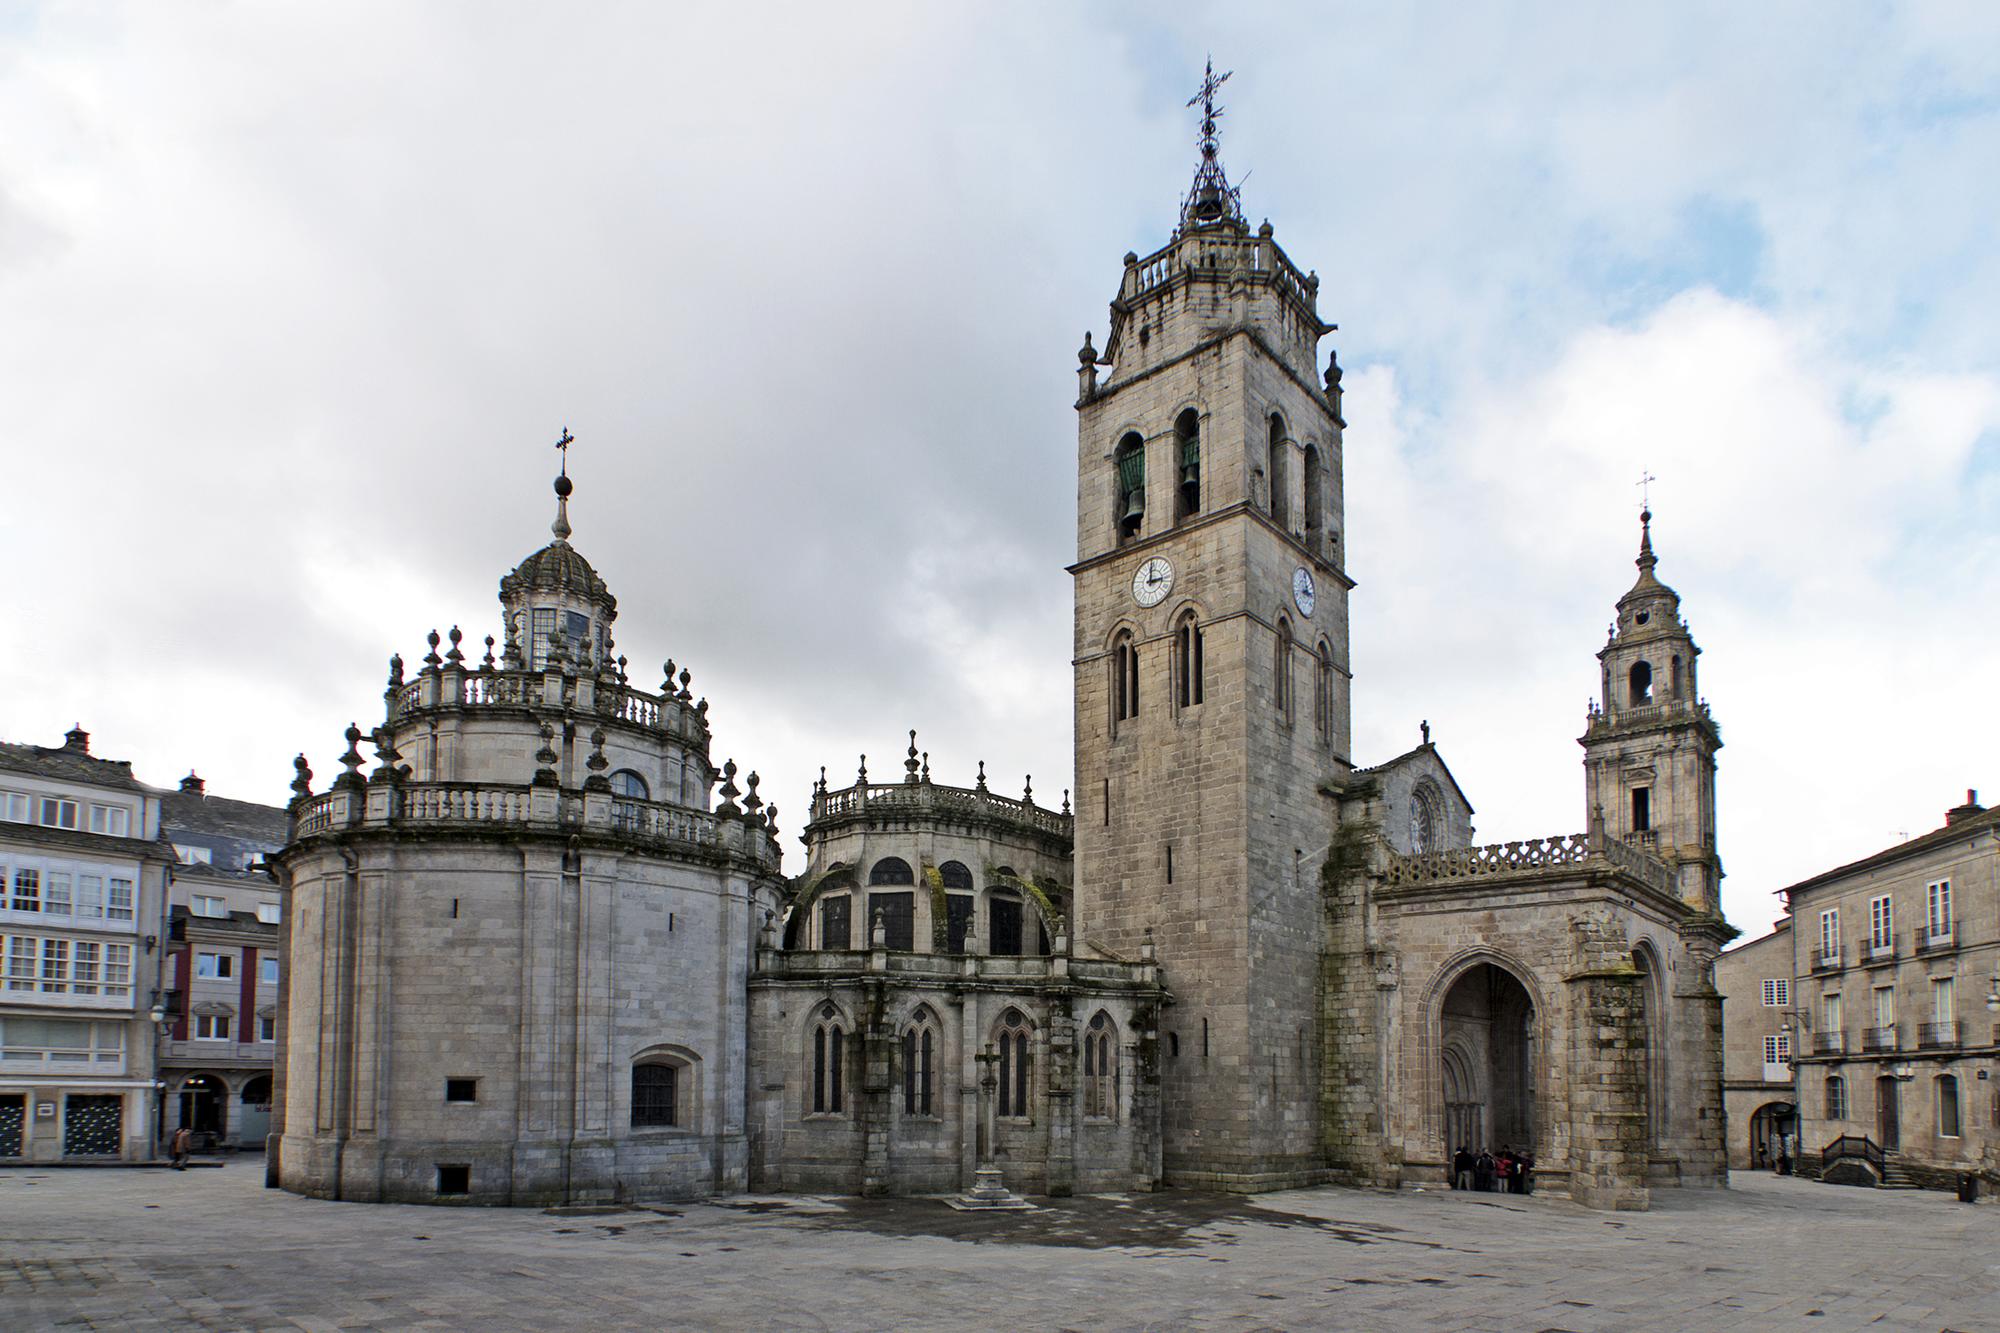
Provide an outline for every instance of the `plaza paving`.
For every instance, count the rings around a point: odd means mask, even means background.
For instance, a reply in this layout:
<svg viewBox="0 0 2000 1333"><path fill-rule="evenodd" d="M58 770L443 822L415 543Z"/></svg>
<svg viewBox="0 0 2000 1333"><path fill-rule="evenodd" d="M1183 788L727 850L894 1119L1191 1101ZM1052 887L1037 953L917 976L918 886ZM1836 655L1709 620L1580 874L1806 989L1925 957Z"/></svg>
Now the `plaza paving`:
<svg viewBox="0 0 2000 1333"><path fill-rule="evenodd" d="M1868 1191L1742 1174L1728 1193L1658 1192L1652 1213L1607 1216L1541 1197L1314 1189L1246 1199L1186 1193L1057 1201L1034 1213L964 1214L927 1200L873 1201L764 1196L606 1213L332 1204L263 1189L261 1160L243 1159L218 1170L0 1170L0 1328L431 1329L663 1328L910 1329L1719 1329L2000 1329L2000 1208L1965 1206L1940 1193Z"/></svg>

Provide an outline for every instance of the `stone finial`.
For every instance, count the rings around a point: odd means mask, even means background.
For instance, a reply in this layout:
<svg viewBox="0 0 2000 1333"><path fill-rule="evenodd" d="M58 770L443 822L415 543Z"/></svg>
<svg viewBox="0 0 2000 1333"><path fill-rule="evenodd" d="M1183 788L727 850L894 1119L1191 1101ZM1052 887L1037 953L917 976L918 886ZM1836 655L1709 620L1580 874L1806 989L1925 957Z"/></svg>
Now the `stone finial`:
<svg viewBox="0 0 2000 1333"><path fill-rule="evenodd" d="M859 758L857 785L865 786L868 780L867 773L865 752Z"/></svg>
<svg viewBox="0 0 2000 1333"><path fill-rule="evenodd" d="M404 684L404 677L405 666L400 654L392 654L389 663L388 688L392 691L399 689Z"/></svg>
<svg viewBox="0 0 2000 1333"><path fill-rule="evenodd" d="M611 788L608 779L604 775L609 766L609 761L604 753L606 734L601 726L593 730L590 739L593 750L585 762L590 774L584 785L587 791L607 791Z"/></svg>
<svg viewBox="0 0 2000 1333"><path fill-rule="evenodd" d="M1031 806L1033 805L1032 787L1032 776L1027 774L1024 780L1024 791L1022 799L1024 803Z"/></svg>
<svg viewBox="0 0 2000 1333"><path fill-rule="evenodd" d="M1084 335L1083 347L1077 353L1079 364L1087 367L1094 366L1097 361L1097 352L1093 345L1093 333L1087 330Z"/></svg>
<svg viewBox="0 0 2000 1333"><path fill-rule="evenodd" d="M489 673L494 671L496 666L494 651L496 641L493 635L486 635L484 641L486 650L481 665L481 671Z"/></svg>
<svg viewBox="0 0 2000 1333"><path fill-rule="evenodd" d="M915 785L919 782L918 773L919 768L918 751L915 742L916 732L913 728L909 733L910 743L904 765L906 772L905 783L911 785Z"/></svg>
<svg viewBox="0 0 2000 1333"><path fill-rule="evenodd" d="M928 751L925 751L922 756L922 766L920 775L921 781L924 785L929 785L931 781L930 767L928 761Z"/></svg>
<svg viewBox="0 0 2000 1333"><path fill-rule="evenodd" d="M553 745L554 729L552 724L545 722L538 727L542 743L535 755L537 766L531 784L540 787L560 786L560 779L555 767L559 757Z"/></svg>
<svg viewBox="0 0 2000 1333"><path fill-rule="evenodd" d="M1346 426L1343 415L1342 406L1343 393L1342 386L1343 371L1338 362L1336 348L1330 351L1328 367L1325 372L1325 382L1326 392L1336 424L1342 428Z"/></svg>
<svg viewBox="0 0 2000 1333"><path fill-rule="evenodd" d="M691 678L691 672L683 667L678 676L680 687L676 697L685 703L693 697L690 690Z"/></svg>
<svg viewBox="0 0 2000 1333"><path fill-rule="evenodd" d="M437 651L442 640L440 634L433 628L427 636L429 651L424 659L425 667L432 669L436 669L442 666L442 660Z"/></svg>
<svg viewBox="0 0 2000 1333"><path fill-rule="evenodd" d="M386 725L375 729L370 738L377 755L377 769L369 776L372 783L394 782L398 775L398 761L402 758L394 743L393 730Z"/></svg>
<svg viewBox="0 0 2000 1333"><path fill-rule="evenodd" d="M344 734L349 746L340 760L346 771L335 782L340 785L353 786L361 785L363 781L359 771L365 761L359 751L358 746L364 734L356 724L351 723Z"/></svg>
<svg viewBox="0 0 2000 1333"><path fill-rule="evenodd" d="M618 680L621 685L626 684L628 679L627 668L629 660L622 654L616 658Z"/></svg>
<svg viewBox="0 0 2000 1333"><path fill-rule="evenodd" d="M746 778L747 789L743 802L743 806L747 817L754 821L761 819L759 813L764 803L758 792L760 780L759 776L753 769Z"/></svg>
<svg viewBox="0 0 2000 1333"><path fill-rule="evenodd" d="M312 795L311 786L313 774L306 756L302 752L294 760L295 776L290 786L296 799L304 799Z"/></svg>
<svg viewBox="0 0 2000 1333"><path fill-rule="evenodd" d="M733 816L740 815L742 812L735 799L740 793L734 782L737 766L732 759L725 761L723 768L724 781L718 793L722 802L716 807L716 813Z"/></svg>
<svg viewBox="0 0 2000 1333"><path fill-rule="evenodd" d="M704 696L696 704L695 711L699 720L705 724L709 708L709 703Z"/></svg>
<svg viewBox="0 0 2000 1333"><path fill-rule="evenodd" d="M978 761L977 776L975 790L979 792L984 793L988 791L983 759Z"/></svg>
<svg viewBox="0 0 2000 1333"><path fill-rule="evenodd" d="M768 831L773 838L777 837L779 830L777 819L778 815L778 807L775 802L765 806L765 824Z"/></svg>
<svg viewBox="0 0 2000 1333"><path fill-rule="evenodd" d="M877 908L873 915L870 933L870 940L871 948L881 949L886 947L886 924L883 909Z"/></svg>
<svg viewBox="0 0 2000 1333"><path fill-rule="evenodd" d="M675 696L675 684L674 680L676 665L673 659L669 658L664 665L664 675L660 690L662 697L670 699Z"/></svg>
<svg viewBox="0 0 2000 1333"><path fill-rule="evenodd" d="M1092 334L1086 330L1083 347L1078 351L1079 402L1088 402L1096 397L1098 389L1097 364L1098 354L1092 343Z"/></svg>
<svg viewBox="0 0 2000 1333"><path fill-rule="evenodd" d="M446 656L446 661L453 666L462 666L464 657L461 646L463 636L460 628L455 625L449 631L450 648Z"/></svg>
<svg viewBox="0 0 2000 1333"><path fill-rule="evenodd" d="M1071 815L1070 794L1069 789L1064 789L1061 813L1066 816Z"/></svg>

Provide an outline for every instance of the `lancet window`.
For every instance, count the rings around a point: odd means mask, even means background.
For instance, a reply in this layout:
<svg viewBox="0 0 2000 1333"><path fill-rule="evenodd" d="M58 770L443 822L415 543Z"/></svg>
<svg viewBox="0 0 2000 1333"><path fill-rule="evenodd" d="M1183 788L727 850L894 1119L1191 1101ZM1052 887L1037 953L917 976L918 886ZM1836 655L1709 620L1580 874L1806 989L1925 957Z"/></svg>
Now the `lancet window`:
<svg viewBox="0 0 2000 1333"><path fill-rule="evenodd" d="M844 1110L845 1031L837 1009L830 1003L823 1005L813 1027L810 1071L810 1103L813 1114L838 1114Z"/></svg>
<svg viewBox="0 0 2000 1333"><path fill-rule="evenodd" d="M1177 482L1176 522L1201 512L1201 451L1199 414L1193 409L1187 409L1177 418L1175 428Z"/></svg>
<svg viewBox="0 0 2000 1333"><path fill-rule="evenodd" d="M1286 464L1288 450L1283 419L1274 412L1269 419L1269 439L1267 453L1267 478L1269 490L1269 513L1280 527L1288 526L1289 518L1288 470Z"/></svg>
<svg viewBox="0 0 2000 1333"><path fill-rule="evenodd" d="M997 1114L1002 1117L1027 1117L1030 1113L1029 1093L1031 1072L1030 1025L1020 1011L1010 1008L1002 1016L998 1031L998 1065Z"/></svg>
<svg viewBox="0 0 2000 1333"><path fill-rule="evenodd" d="M1083 1086L1085 1115L1092 1118L1115 1119L1118 1113L1118 1046L1115 1026L1106 1012L1099 1011L1087 1025L1083 1041Z"/></svg>
<svg viewBox="0 0 2000 1333"><path fill-rule="evenodd" d="M1174 671L1177 706L1185 708L1202 704L1204 696L1203 634L1194 616L1192 612L1183 616L1175 632L1174 645Z"/></svg>
<svg viewBox="0 0 2000 1333"><path fill-rule="evenodd" d="M918 1009L903 1037L904 1114L929 1116L934 1113L935 1063L940 1043L936 1021L929 1008Z"/></svg>
<svg viewBox="0 0 2000 1333"><path fill-rule="evenodd" d="M1119 541L1123 542L1139 535L1143 527L1145 504L1145 455L1143 438L1135 432L1126 435L1120 442L1114 454L1116 482L1116 527Z"/></svg>

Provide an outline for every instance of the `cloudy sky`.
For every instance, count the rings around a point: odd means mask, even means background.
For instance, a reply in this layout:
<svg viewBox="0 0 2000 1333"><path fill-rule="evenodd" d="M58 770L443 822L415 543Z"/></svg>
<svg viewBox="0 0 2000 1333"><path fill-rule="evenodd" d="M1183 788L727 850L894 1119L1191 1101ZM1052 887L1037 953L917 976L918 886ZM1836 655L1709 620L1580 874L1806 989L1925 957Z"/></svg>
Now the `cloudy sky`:
<svg viewBox="0 0 2000 1333"><path fill-rule="evenodd" d="M0 3L0 419L8 500L0 608L0 738L51 744L75 721L158 784L197 767L217 792L278 802L299 749L329 775L349 719L374 720L388 654L418 655L430 627L494 631L497 577L547 538L554 436L573 429L576 541L620 596L619 643L646 681L671 654L712 702L718 753L760 770L792 831L817 768L894 774L911 726L946 782L988 773L1054 801L1068 783L1075 346L1104 323L1124 252L1163 243L1195 161L1188 98L1207 52L1231 69L1223 153L1249 213L1320 277L1348 383L1347 473L1357 757L1370 763L1408 748L1426 717L1492 840L1581 829L1580 733L1612 604L1632 581L1639 474L1651 470L1660 564L1703 648L1703 688L1724 728L1720 824L1731 919L1761 932L1783 884L1935 826L1969 786L2000 798L1994 668L2000 660L2000 253L1993 227L2000 146L2000 9L1989 5L1184 5L45 5Z"/></svg>

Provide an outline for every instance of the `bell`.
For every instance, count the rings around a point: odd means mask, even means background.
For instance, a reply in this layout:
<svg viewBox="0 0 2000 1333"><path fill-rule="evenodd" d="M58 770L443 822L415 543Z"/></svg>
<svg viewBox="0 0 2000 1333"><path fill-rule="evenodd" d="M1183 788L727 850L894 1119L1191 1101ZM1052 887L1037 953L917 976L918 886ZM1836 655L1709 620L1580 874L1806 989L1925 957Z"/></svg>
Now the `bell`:
<svg viewBox="0 0 2000 1333"><path fill-rule="evenodd" d="M1122 518L1126 520L1130 520L1142 517L1144 510L1144 501L1143 492L1136 490L1126 491L1125 502L1125 507Z"/></svg>

